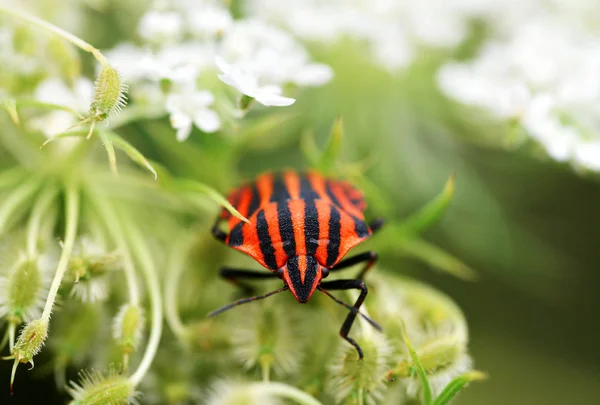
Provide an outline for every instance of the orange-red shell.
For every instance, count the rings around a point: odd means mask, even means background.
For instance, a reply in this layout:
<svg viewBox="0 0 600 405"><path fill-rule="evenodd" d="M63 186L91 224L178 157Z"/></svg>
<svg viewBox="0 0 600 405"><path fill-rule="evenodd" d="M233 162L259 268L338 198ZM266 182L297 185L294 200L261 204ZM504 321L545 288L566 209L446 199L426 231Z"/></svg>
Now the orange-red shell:
<svg viewBox="0 0 600 405"><path fill-rule="evenodd" d="M221 218L227 221L229 232L225 242L230 246L249 255L266 268L274 271L284 266L292 256L314 256L321 265L329 269L341 260L349 250L366 239L371 235L371 231L365 222L363 212L366 206L362 193L348 182L325 178L316 172L300 173L291 170L280 173L263 173L253 182L242 186L232 192L228 197L229 202L251 222L247 223L232 216L224 209L221 214Z"/></svg>

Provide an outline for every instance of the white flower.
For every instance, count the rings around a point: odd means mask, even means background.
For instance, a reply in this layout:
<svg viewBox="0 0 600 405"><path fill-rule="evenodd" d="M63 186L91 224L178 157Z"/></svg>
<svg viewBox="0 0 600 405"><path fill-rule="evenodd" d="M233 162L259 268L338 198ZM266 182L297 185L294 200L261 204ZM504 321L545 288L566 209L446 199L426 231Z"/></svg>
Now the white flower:
<svg viewBox="0 0 600 405"><path fill-rule="evenodd" d="M458 64L452 63L443 66L438 75L438 85L448 96L464 104L481 108L499 119L516 119L525 130L527 134L542 146L551 158L560 162L570 162L593 171L600 171L600 164L597 160L597 145L600 141L600 58L600 40L581 25L573 25L569 19L560 19L550 14L541 13L536 18L525 21L509 30L509 26L504 26L501 34L489 41L472 61Z"/></svg>
<svg viewBox="0 0 600 405"><path fill-rule="evenodd" d="M334 73L327 65L311 63L309 56L305 49L288 33L278 28L257 20L239 20L225 35L220 45L219 55L246 74L262 80L268 80L268 83L259 83L279 86L290 83L301 85L320 86L332 79Z"/></svg>
<svg viewBox="0 0 600 405"><path fill-rule="evenodd" d="M234 87L242 93L253 98L260 103L266 106L288 106L294 103L296 99L281 96L281 87L274 85L259 86L258 82L258 78L247 72L242 71L240 67L229 64L220 58L216 58L217 67L223 72L217 76L225 83Z"/></svg>
<svg viewBox="0 0 600 405"><path fill-rule="evenodd" d="M177 40L181 37L183 30L183 19L179 13L171 12L150 11L143 15L139 23L138 30L139 36L150 42L158 43L165 42L172 42Z"/></svg>
<svg viewBox="0 0 600 405"><path fill-rule="evenodd" d="M192 11L188 16L187 19L190 31L195 35L200 37L215 36L226 32L234 23L233 19L229 11L223 8L224 7L211 6L207 6L201 9Z"/></svg>
<svg viewBox="0 0 600 405"><path fill-rule="evenodd" d="M220 119L216 112L209 108L214 102L214 96L211 92L204 90L199 91L195 90L185 90L180 93L173 93L168 96L166 102L166 109L170 114L171 125L177 130L177 140L182 141L187 139L191 132L193 124L205 132L215 132L220 128L221 124Z"/></svg>
<svg viewBox="0 0 600 405"><path fill-rule="evenodd" d="M65 83L58 78L50 78L41 83L36 90L34 96L37 100L47 103L62 105L82 114L86 113L92 101L94 93L94 86L92 82L85 78L81 78L77 79L73 88L69 88ZM65 131L80 120L72 113L65 111L56 110L31 121L32 127L41 131L49 138Z"/></svg>

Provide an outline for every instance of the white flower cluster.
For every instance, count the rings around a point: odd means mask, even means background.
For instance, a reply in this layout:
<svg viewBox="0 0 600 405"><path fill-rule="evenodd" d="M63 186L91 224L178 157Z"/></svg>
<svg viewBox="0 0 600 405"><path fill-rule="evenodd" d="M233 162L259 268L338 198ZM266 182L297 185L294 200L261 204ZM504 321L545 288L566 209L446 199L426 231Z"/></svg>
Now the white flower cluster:
<svg viewBox="0 0 600 405"><path fill-rule="evenodd" d="M529 136L541 144L549 156L558 161L572 162L575 166L592 171L600 171L600 36L586 22L586 13L592 12L591 3L585 0L568 3L556 0L554 5L560 14L539 11L534 18L509 14L511 19L496 21L497 30L483 47L475 59L464 63L449 63L440 70L438 77L439 86L448 96L464 104L480 108L498 119L512 120L520 125Z"/></svg>
<svg viewBox="0 0 600 405"><path fill-rule="evenodd" d="M146 44L140 47L125 42L105 54L130 86L132 102L145 102L154 106L163 106L170 115L172 126L177 129L177 138L181 141L187 139L194 125L205 132L214 132L220 129L224 120L240 114L222 94L216 74L225 83L236 88L243 94L267 106L285 106L294 103L294 99L281 96L282 86L290 85L305 86L319 86L332 79L332 70L327 66L311 62L307 52L292 36L282 30L255 19L234 20L224 2L215 0L179 0L171 2L155 2L154 7L141 18L137 31Z"/></svg>
<svg viewBox="0 0 600 405"><path fill-rule="evenodd" d="M375 61L392 71L404 68L412 62L418 52L419 46L438 48L452 48L468 37L470 20L487 10L493 0L294 0L249 0L246 12L252 15L275 22L289 29L296 35L304 39L331 43L344 38L351 38L366 43Z"/></svg>

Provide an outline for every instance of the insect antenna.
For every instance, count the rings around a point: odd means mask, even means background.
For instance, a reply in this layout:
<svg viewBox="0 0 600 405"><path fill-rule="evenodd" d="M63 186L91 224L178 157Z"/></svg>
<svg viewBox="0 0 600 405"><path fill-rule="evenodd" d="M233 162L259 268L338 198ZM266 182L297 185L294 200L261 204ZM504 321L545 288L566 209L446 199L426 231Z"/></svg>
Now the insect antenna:
<svg viewBox="0 0 600 405"><path fill-rule="evenodd" d="M235 301L216 310L208 314L209 317L212 317L224 312L237 306L247 303L263 299L289 289L287 285L281 288L263 295L246 298Z"/></svg>
<svg viewBox="0 0 600 405"><path fill-rule="evenodd" d="M376 329L379 331L383 331L383 328L377 323L371 319L367 316L358 311L355 310L357 309L344 302L338 299L330 293L319 286L316 288L318 289L337 303L343 306L351 311L355 311L364 319Z"/></svg>

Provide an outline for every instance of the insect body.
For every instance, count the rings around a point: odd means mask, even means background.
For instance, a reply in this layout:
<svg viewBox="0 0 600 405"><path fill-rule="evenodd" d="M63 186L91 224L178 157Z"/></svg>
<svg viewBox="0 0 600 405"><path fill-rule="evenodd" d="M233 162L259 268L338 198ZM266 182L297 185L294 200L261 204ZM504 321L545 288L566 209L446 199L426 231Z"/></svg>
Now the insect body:
<svg viewBox="0 0 600 405"><path fill-rule="evenodd" d="M252 289L242 279L263 279L278 277L283 280L284 287L262 296L256 296L239 300L212 313L211 316L225 311L237 305L263 298L289 289L300 304L308 302L317 289L351 310L339 334L357 349L360 359L364 356L359 346L348 334L358 313L379 329L377 324L358 312L369 290L361 279L377 259L376 253L367 252L345 259L344 257L350 249L368 238L382 225L382 221L376 221L369 225L365 222L363 212L366 207L362 194L349 183L325 178L315 172L300 174L293 171L286 171L282 173L266 173L259 176L256 180L233 191L228 197L231 204L248 219L249 223L241 221L224 209L213 228L213 235L233 248L249 255L270 271L270 273L228 268L221 268L221 276L251 293ZM356 279L338 280L327 282L322 281L330 272L350 267L359 263L366 264ZM327 290L359 289L361 293L354 306L350 306L333 297ZM221 231L218 224L227 220L228 233Z"/></svg>

